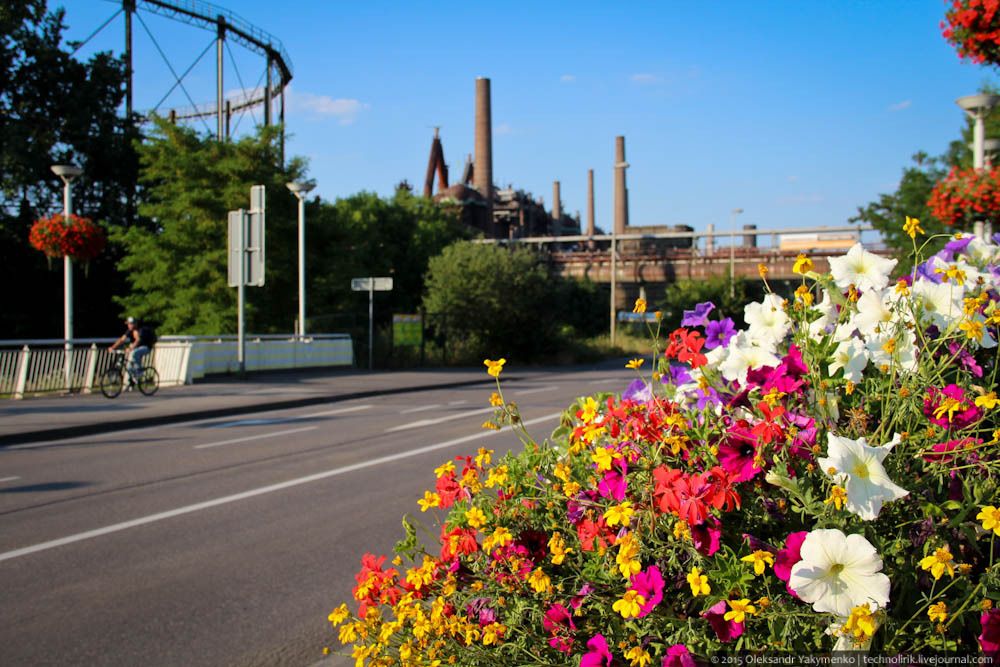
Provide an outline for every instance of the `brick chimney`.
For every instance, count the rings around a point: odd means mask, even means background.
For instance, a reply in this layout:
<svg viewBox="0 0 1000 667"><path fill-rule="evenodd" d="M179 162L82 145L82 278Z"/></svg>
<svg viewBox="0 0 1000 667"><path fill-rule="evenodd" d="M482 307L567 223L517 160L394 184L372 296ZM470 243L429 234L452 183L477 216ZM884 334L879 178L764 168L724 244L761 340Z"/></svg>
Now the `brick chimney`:
<svg viewBox="0 0 1000 667"><path fill-rule="evenodd" d="M492 136L490 78L478 77L475 83L475 163L473 173L473 186L491 205L493 200L492 167Z"/></svg>

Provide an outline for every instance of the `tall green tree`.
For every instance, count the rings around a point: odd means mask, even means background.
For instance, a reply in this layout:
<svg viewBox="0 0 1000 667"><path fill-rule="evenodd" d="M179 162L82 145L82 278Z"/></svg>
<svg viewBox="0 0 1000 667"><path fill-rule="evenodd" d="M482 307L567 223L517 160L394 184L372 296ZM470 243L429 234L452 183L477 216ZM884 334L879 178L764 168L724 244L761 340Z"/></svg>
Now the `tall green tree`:
<svg viewBox="0 0 1000 667"><path fill-rule="evenodd" d="M49 170L52 164L72 162L82 167L85 173L73 183L74 211L112 226L128 225L133 218L128 204L136 186L137 163L132 144L137 135L131 121L118 113L124 95L125 69L122 60L102 52L85 61L78 61L62 40L64 10L48 12L45 0L23 0L0 5L0 228L0 280L6 285L31 285L27 288L7 290L0 314L0 337L56 337L62 334L62 283L61 266L49 271L46 259L28 245L28 233L35 218L62 210L62 182ZM116 314L110 294L122 288L110 254L92 261L87 279L79 278L75 286L75 333L80 336L105 334Z"/></svg>
<svg viewBox="0 0 1000 667"><path fill-rule="evenodd" d="M236 331L236 290L228 286L227 259L228 211L249 208L250 187L257 184L266 186L266 285L262 288L247 288L247 326L254 332L290 331L296 314L296 206L285 184L301 178L305 166L299 159L281 167L277 128L261 128L256 135L223 143L158 118L149 137L139 147L143 195L138 212L153 223L149 226L134 226L111 235L124 251L118 268L127 276L131 291L116 300L126 313L158 323L165 334L205 334L228 333Z"/></svg>

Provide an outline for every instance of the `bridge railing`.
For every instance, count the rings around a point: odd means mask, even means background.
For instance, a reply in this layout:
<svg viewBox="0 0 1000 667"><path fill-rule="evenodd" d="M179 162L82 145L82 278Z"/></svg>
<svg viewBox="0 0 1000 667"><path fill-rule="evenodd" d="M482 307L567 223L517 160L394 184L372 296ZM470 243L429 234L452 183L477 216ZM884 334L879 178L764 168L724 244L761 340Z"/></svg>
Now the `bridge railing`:
<svg viewBox="0 0 1000 667"><path fill-rule="evenodd" d="M113 354L106 349L114 342L113 338L72 339L70 347L60 339L0 340L0 397L17 398L48 393L75 392L89 393L99 388L101 374L113 364ZM353 365L353 344L348 334L326 334L303 337L291 335L259 335L246 337L245 370L270 370ZM161 386L182 385L210 374L232 373L238 370L236 336L163 336L150 355L151 363L158 371Z"/></svg>

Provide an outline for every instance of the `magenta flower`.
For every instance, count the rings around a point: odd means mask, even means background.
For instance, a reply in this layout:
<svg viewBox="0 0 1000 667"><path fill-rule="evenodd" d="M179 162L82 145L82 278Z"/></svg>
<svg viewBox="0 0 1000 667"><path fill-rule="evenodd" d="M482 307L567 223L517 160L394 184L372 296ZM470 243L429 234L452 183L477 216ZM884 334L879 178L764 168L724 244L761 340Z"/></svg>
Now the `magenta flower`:
<svg viewBox="0 0 1000 667"><path fill-rule="evenodd" d="M631 588L640 594L647 601L640 608L639 618L647 616L662 599L662 594L664 586L664 581L658 568L654 564L644 571L632 575L630 582Z"/></svg>
<svg viewBox="0 0 1000 667"><path fill-rule="evenodd" d="M698 552L707 557L714 555L719 550L721 543L721 537L722 533L719 521L713 516L709 516L705 522L690 527L693 544Z"/></svg>
<svg viewBox="0 0 1000 667"><path fill-rule="evenodd" d="M696 664L693 657L685 644L675 644L668 648L660 667L695 667Z"/></svg>
<svg viewBox="0 0 1000 667"><path fill-rule="evenodd" d="M941 389L931 386L928 390L928 394L924 401L924 414L931 423L945 428L962 429L977 421L982 414L972 401L968 401L962 388L954 384L950 384Z"/></svg>
<svg viewBox="0 0 1000 667"><path fill-rule="evenodd" d="M982 632L978 639L980 643L981 649L985 655L995 658L1000 658L1000 609L993 608L981 614L981 620Z"/></svg>
<svg viewBox="0 0 1000 667"><path fill-rule="evenodd" d="M581 657L580 667L610 667L612 659L606 639L601 634L597 634L587 642L587 647L591 650Z"/></svg>
<svg viewBox="0 0 1000 667"><path fill-rule="evenodd" d="M707 619L712 628L721 642L726 643L732 641L742 635L744 630L744 624L725 620L724 616L728 609L728 606L725 600L721 600L708 610L702 613L702 616Z"/></svg>
<svg viewBox="0 0 1000 667"><path fill-rule="evenodd" d="M561 604L553 604L546 612L543 619L543 627L551 636L549 645L564 653L568 653L572 650L573 640L571 635L576 629L571 612Z"/></svg>
<svg viewBox="0 0 1000 667"><path fill-rule="evenodd" d="M605 473L603 479L599 482L598 491L603 498L611 497L620 502L625 499L627 483L627 472L628 468L627 463L623 459L620 470L613 468Z"/></svg>
<svg viewBox="0 0 1000 667"><path fill-rule="evenodd" d="M788 585L792 567L801 560L800 549L808 533L807 531L800 531L789 534L785 543L785 547L777 552L773 568L775 574L778 578L786 583L786 588L791 595L797 597L796 593Z"/></svg>
<svg viewBox="0 0 1000 667"><path fill-rule="evenodd" d="M733 483L743 482L752 479L762 472L762 468L755 466L756 451L755 444L756 439L749 430L749 425L741 420L730 427L726 439L719 447L718 458L720 466L729 474Z"/></svg>

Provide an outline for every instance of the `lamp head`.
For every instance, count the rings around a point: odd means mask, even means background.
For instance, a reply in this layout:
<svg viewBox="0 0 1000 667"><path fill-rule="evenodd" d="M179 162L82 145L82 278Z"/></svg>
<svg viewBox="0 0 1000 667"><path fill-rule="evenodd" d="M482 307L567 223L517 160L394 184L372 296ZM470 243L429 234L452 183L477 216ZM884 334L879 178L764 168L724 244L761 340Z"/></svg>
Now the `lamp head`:
<svg viewBox="0 0 1000 667"><path fill-rule="evenodd" d="M301 182L290 182L285 185L296 197L302 198L309 192L315 188L315 182L311 181L305 181Z"/></svg>
<svg viewBox="0 0 1000 667"><path fill-rule="evenodd" d="M738 215L742 213L744 209L740 208L735 208L732 210L732 214L734 215Z"/></svg>
<svg viewBox="0 0 1000 667"><path fill-rule="evenodd" d="M956 102L962 109L974 115L989 111L1000 103L1000 96L985 93L961 97Z"/></svg>
<svg viewBox="0 0 1000 667"><path fill-rule="evenodd" d="M52 172L62 178L65 182L69 182L83 173L82 169L74 165L52 165L51 168Z"/></svg>

